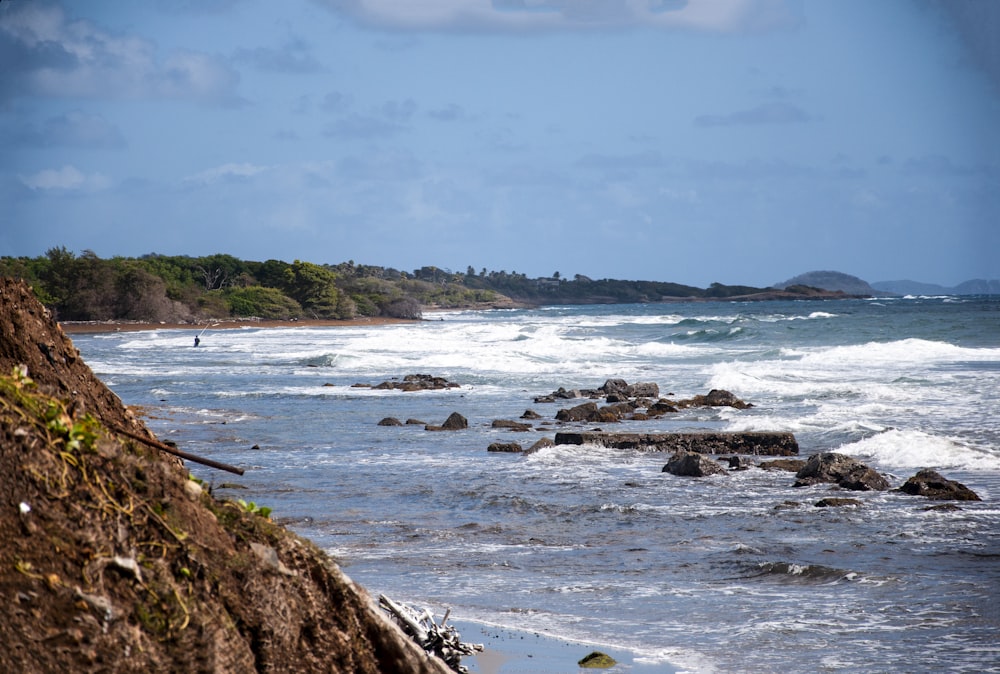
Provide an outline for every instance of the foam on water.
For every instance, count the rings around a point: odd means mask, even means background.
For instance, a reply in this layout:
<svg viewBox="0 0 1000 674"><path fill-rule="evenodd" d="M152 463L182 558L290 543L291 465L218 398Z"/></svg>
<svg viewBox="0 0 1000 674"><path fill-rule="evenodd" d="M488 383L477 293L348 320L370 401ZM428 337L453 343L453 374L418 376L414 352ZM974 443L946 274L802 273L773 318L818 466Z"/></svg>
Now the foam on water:
<svg viewBox="0 0 1000 674"><path fill-rule="evenodd" d="M948 438L934 436L918 430L897 430L893 429L838 447L838 452L861 458L870 458L887 467L903 469L933 468L938 469L958 469L976 471L1000 471L1000 454L965 445Z"/></svg>

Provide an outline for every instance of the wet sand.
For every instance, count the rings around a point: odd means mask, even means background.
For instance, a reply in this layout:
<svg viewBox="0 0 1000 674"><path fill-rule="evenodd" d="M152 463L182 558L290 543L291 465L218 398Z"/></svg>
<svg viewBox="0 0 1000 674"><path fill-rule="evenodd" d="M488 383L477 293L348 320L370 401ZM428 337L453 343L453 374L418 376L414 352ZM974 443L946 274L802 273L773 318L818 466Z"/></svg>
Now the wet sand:
<svg viewBox="0 0 1000 674"><path fill-rule="evenodd" d="M667 662L636 662L636 655L626 650L565 640L543 633L524 630L513 630L469 621L451 620L452 624L459 630L464 643L482 643L485 647L484 653L463 658L462 664L468 668L471 674L573 674L585 672L602 672L606 674L682 674L682 670ZM582 669L577 663L595 650L614 657L618 664L606 669Z"/></svg>

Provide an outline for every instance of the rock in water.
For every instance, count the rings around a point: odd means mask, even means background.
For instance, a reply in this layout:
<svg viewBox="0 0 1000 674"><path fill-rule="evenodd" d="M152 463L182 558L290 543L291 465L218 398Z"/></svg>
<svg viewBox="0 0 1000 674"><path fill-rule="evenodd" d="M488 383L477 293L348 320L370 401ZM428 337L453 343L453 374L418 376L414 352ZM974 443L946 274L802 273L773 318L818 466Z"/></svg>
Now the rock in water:
<svg viewBox="0 0 1000 674"><path fill-rule="evenodd" d="M661 472L666 472L679 476L702 477L717 474L724 474L728 473L719 463L703 455L689 452L680 452L672 456Z"/></svg>
<svg viewBox="0 0 1000 674"><path fill-rule="evenodd" d="M961 483L945 478L935 471L930 469L923 469L904 483L898 490L904 494L923 496L933 500L981 501L980 497L973 491Z"/></svg>
<svg viewBox="0 0 1000 674"><path fill-rule="evenodd" d="M808 459L805 466L796 473L795 487L809 486L821 483L834 483L843 488L856 491L873 490L885 490L889 488L888 480L873 469L851 457L841 454L828 452L814 455Z"/></svg>

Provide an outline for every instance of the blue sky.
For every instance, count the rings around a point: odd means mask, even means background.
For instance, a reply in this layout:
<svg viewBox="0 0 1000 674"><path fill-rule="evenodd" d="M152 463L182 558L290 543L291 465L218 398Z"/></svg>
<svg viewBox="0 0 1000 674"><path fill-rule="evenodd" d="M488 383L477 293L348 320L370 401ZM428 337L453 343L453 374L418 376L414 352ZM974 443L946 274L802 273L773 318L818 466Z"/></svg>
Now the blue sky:
<svg viewBox="0 0 1000 674"><path fill-rule="evenodd" d="M835 269L873 281L908 279L951 285L971 278L1000 278L1000 3L971 0L572 0L150 0L146 2L0 0L0 254L36 256L55 246L109 256L232 254L246 259L375 264L409 270L428 264L463 272L469 266L529 274L675 281L704 287L713 282L767 286L808 270Z"/></svg>

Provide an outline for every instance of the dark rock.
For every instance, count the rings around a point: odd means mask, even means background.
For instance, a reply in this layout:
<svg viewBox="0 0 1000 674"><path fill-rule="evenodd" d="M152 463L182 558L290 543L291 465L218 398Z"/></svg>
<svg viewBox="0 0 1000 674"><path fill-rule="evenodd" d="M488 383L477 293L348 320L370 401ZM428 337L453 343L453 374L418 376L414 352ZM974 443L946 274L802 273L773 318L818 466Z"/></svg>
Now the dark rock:
<svg viewBox="0 0 1000 674"><path fill-rule="evenodd" d="M511 453L519 453L523 452L522 446L515 442L509 443L491 443L486 450L490 452Z"/></svg>
<svg viewBox="0 0 1000 674"><path fill-rule="evenodd" d="M609 379L598 389L608 395L622 393L627 389L628 383L623 379Z"/></svg>
<svg viewBox="0 0 1000 674"><path fill-rule="evenodd" d="M661 472L667 472L679 476L703 477L715 474L726 474L726 469L713 460L701 454L689 452L680 452L672 456Z"/></svg>
<svg viewBox="0 0 1000 674"><path fill-rule="evenodd" d="M611 393L606 396L606 401L609 403L613 403L626 402L629 400L628 396L623 393Z"/></svg>
<svg viewBox="0 0 1000 674"><path fill-rule="evenodd" d="M741 471L748 470L752 465L744 458L740 456L730 456L728 458L729 470Z"/></svg>
<svg viewBox="0 0 1000 674"><path fill-rule="evenodd" d="M809 486L821 483L834 483L844 489L860 491L869 490L885 490L889 488L888 480L873 469L851 457L841 454L828 452L814 455L808 459L805 466L796 473L795 487Z"/></svg>
<svg viewBox="0 0 1000 674"><path fill-rule="evenodd" d="M574 422L592 420L597 413L598 407L596 402L588 402L571 408L559 410L556 415L556 420L567 422Z"/></svg>
<svg viewBox="0 0 1000 674"><path fill-rule="evenodd" d="M637 383L627 386L624 392L628 397L635 398L639 397L658 398L659 396L659 388L657 384L652 382L646 382L642 383Z"/></svg>
<svg viewBox="0 0 1000 674"><path fill-rule="evenodd" d="M386 417L379 421L377 425L382 426L402 426L403 424L400 420L394 417Z"/></svg>
<svg viewBox="0 0 1000 674"><path fill-rule="evenodd" d="M619 420L626 417L634 411L635 407L634 405L628 402L621 402L601 407L598 411L602 414L609 414Z"/></svg>
<svg viewBox="0 0 1000 674"><path fill-rule="evenodd" d="M528 409L522 414L520 418L525 419L535 420L542 419L542 416L532 410Z"/></svg>
<svg viewBox="0 0 1000 674"><path fill-rule="evenodd" d="M857 506L861 506L862 502L859 499L834 497L826 497L815 503L815 507L834 507Z"/></svg>
<svg viewBox="0 0 1000 674"><path fill-rule="evenodd" d="M935 471L930 469L922 469L915 475L907 480L897 491L911 495L923 496L933 500L980 501L980 497L973 491L961 483L945 478Z"/></svg>
<svg viewBox="0 0 1000 674"><path fill-rule="evenodd" d="M491 425L494 428L501 428L519 432L532 431L532 425L509 420L498 419L493 421Z"/></svg>
<svg viewBox="0 0 1000 674"><path fill-rule="evenodd" d="M400 390L406 392L425 390L437 390L451 388L459 388L460 385L449 381L443 378L424 374L413 374L411 375L406 375L401 382L395 380L385 381L370 388L382 390ZM356 384L355 386L364 386Z"/></svg>
<svg viewBox="0 0 1000 674"><path fill-rule="evenodd" d="M680 410L670 402L665 400L658 400L658 401L647 407L647 414L651 416L658 416L669 413L675 413Z"/></svg>
<svg viewBox="0 0 1000 674"><path fill-rule="evenodd" d="M467 418L456 412L451 414L445 422L440 426L425 426L425 430L432 431L459 430L466 429L468 428L468 423Z"/></svg>
<svg viewBox="0 0 1000 674"><path fill-rule="evenodd" d="M946 512L961 511L962 508L952 503L941 503L923 508L924 511L937 511Z"/></svg>
<svg viewBox="0 0 1000 674"><path fill-rule="evenodd" d="M725 454L787 456L798 454L798 444L793 434L784 432L704 432L682 433L608 433L597 431L584 432L558 432L555 437L556 444L580 445L587 443L622 449L631 449L643 451L688 451L707 454Z"/></svg>
<svg viewBox="0 0 1000 674"><path fill-rule="evenodd" d="M697 395L690 399L678 401L676 404L678 408L699 407L717 407L726 406L738 409L746 409L754 406L738 398L733 394L724 390L713 389L706 395Z"/></svg>
<svg viewBox="0 0 1000 674"><path fill-rule="evenodd" d="M555 446L555 442L551 439L547 437L543 437L537 441L526 450L525 453L533 453L538 451L541 449Z"/></svg>
<svg viewBox="0 0 1000 674"><path fill-rule="evenodd" d="M777 459L770 461L762 462L757 466L761 469L771 471L778 471L797 472L804 468L806 464L806 460L800 459Z"/></svg>
<svg viewBox="0 0 1000 674"><path fill-rule="evenodd" d="M779 504L775 505L773 509L777 511L796 508L801 507L802 504L800 502L787 500Z"/></svg>
<svg viewBox="0 0 1000 674"><path fill-rule="evenodd" d="M426 422L414 418L410 418L404 423L407 425L419 425L423 426L427 425Z"/></svg>

